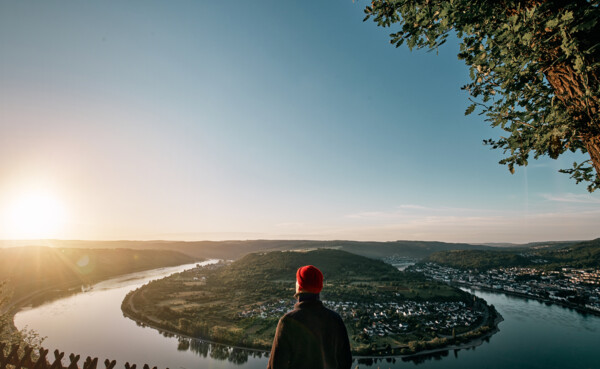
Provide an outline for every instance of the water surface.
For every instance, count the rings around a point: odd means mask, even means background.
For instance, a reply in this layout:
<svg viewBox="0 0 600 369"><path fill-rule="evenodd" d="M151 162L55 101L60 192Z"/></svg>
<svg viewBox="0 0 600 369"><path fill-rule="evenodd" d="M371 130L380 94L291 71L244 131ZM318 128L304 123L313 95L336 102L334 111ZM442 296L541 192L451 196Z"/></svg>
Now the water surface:
<svg viewBox="0 0 600 369"><path fill-rule="evenodd" d="M95 285L88 291L19 312L15 317L15 324L19 329L26 326L47 337L43 344L47 348L88 356L97 357L102 361L107 358L117 360L117 367L123 367L125 362L135 363L139 366L147 363L160 369L217 368L243 369L266 368L267 359L262 353L209 345L205 342L166 336L155 329L139 326L133 321L124 317L120 309L121 302L128 292L152 280L193 267L194 264L143 272L109 280ZM582 314L559 306L549 306L534 300L528 300L490 292L471 291L495 306L505 319L500 325L500 331L480 346L472 349L451 351L410 361L395 358L355 361L352 367L367 368L442 368L446 369L515 368L580 368L600 369L600 317Z"/></svg>

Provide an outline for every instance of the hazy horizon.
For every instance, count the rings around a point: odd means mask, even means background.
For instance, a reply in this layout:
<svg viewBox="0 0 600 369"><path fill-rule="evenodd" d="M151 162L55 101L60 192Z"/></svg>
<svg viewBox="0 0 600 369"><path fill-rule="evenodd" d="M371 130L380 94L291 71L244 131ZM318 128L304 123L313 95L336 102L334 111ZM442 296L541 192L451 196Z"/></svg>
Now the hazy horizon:
<svg viewBox="0 0 600 369"><path fill-rule="evenodd" d="M458 241L454 242L439 240L417 240L403 239L383 241L369 240L335 239L308 239L280 238L251 238L241 239L214 238L212 239L16 239L12 240L8 239L0 239L0 248L31 246L38 246L61 247L61 242L70 243L80 242L85 243L166 243L179 243L226 242L250 242L271 241L300 242L304 241L311 242L362 242L369 243L373 242L378 243L411 242L435 242L453 244L462 244L485 245L501 247L509 245L519 246L528 244L566 242L585 242L593 239L575 239L553 240L540 240L520 243L512 242L462 242Z"/></svg>

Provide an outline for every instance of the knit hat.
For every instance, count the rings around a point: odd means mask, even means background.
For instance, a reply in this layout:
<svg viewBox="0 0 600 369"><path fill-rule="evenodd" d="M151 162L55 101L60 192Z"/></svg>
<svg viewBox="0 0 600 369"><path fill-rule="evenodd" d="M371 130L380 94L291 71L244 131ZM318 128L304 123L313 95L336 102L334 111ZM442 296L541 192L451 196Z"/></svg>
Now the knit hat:
<svg viewBox="0 0 600 369"><path fill-rule="evenodd" d="M322 290L323 286L323 275L319 269L311 265L307 265L302 267L297 270L296 278L297 282L297 292L305 292L317 294Z"/></svg>

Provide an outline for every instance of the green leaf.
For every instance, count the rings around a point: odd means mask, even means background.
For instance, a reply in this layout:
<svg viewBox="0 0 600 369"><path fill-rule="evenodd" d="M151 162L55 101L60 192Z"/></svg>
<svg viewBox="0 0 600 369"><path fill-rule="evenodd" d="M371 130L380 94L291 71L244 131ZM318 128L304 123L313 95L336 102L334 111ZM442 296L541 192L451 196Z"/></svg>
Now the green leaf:
<svg viewBox="0 0 600 369"><path fill-rule="evenodd" d="M559 20L555 18L546 22L546 28L548 28L552 29L556 27L559 23Z"/></svg>
<svg viewBox="0 0 600 369"><path fill-rule="evenodd" d="M469 115L475 110L476 107L476 104L474 103L470 105L466 110L464 114L466 115L464 116Z"/></svg>
<svg viewBox="0 0 600 369"><path fill-rule="evenodd" d="M574 19L574 16L572 11L566 11L561 18L562 21L566 22Z"/></svg>

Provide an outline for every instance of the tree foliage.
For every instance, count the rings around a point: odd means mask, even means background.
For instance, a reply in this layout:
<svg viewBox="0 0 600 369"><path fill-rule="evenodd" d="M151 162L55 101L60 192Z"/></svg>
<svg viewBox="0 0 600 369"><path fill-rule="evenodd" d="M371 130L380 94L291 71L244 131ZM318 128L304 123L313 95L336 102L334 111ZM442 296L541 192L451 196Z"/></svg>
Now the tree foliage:
<svg viewBox="0 0 600 369"><path fill-rule="evenodd" d="M536 159L544 154L554 159L567 151L589 153L589 159L561 172L568 173L577 182L586 181L590 192L600 188L600 76L600 1L584 0L526 0L522 1L430 0L375 0L365 9L366 19L371 19L383 27L395 27L390 40L397 48L405 43L410 49L417 48L435 49L446 42L449 35L455 33L460 40L459 57L469 66L471 82L462 87L470 94L471 104L465 113L470 114L478 109L494 127L499 127L507 133L498 139L483 140L494 149L503 149L505 156L499 163L506 164L512 174L515 165L526 166L531 155Z"/></svg>

